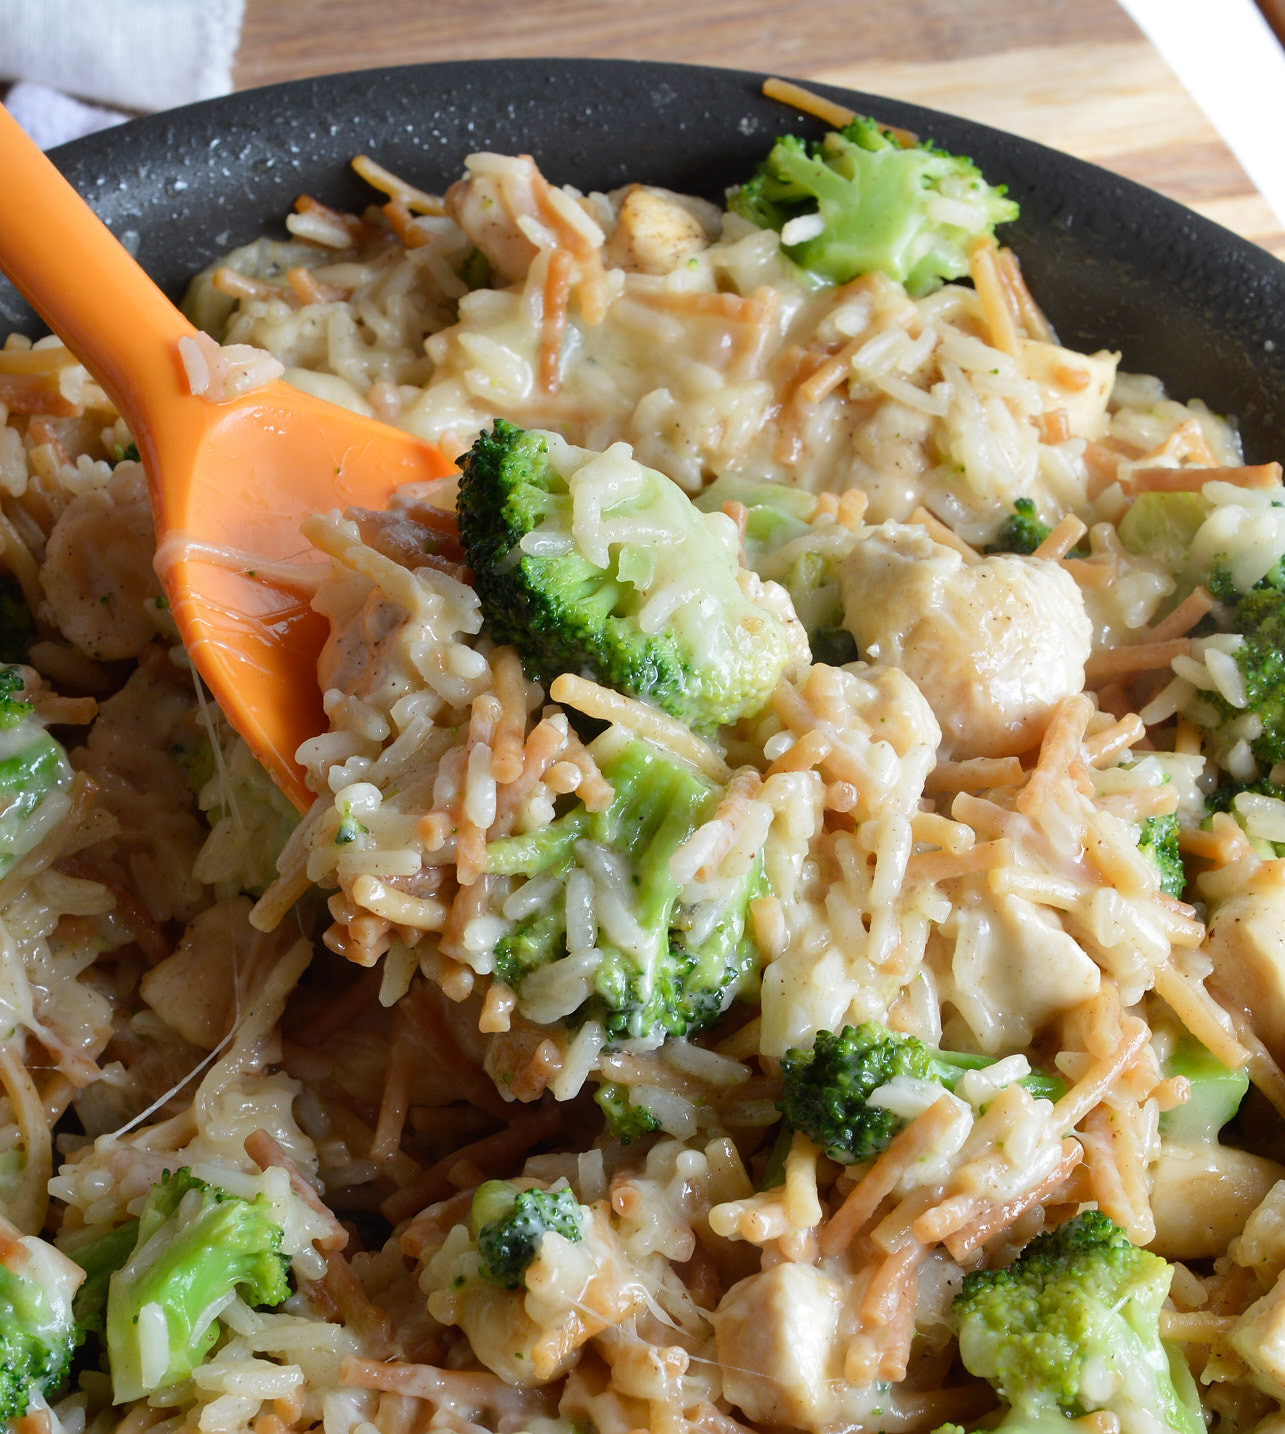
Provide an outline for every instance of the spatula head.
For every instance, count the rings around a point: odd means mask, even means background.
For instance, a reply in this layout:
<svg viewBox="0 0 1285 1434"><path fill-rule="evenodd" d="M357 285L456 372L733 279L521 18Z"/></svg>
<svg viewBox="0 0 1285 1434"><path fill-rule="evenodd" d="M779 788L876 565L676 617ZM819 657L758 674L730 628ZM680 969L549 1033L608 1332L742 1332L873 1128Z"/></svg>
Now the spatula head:
<svg viewBox="0 0 1285 1434"><path fill-rule="evenodd" d="M313 800L294 755L301 743L327 729L315 668L329 625L308 604L324 562L300 534L301 523L311 514L355 505L382 509L399 486L443 477L455 470L435 447L404 432L328 404L277 382L222 404L188 399L188 423L180 428L163 421L138 437L145 466L162 480L152 484L158 543L156 568L189 656L215 699L256 756L301 811Z"/></svg>

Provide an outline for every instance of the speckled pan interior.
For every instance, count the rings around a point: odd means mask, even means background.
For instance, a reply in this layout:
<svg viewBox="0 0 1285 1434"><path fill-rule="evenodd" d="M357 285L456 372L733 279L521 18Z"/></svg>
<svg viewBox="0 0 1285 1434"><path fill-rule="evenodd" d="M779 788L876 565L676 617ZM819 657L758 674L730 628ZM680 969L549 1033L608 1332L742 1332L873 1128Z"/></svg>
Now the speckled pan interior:
<svg viewBox="0 0 1285 1434"><path fill-rule="evenodd" d="M551 179L591 190L637 180L718 197L726 186L746 176L779 132L820 133L820 126L761 96L762 76L714 68L627 61L530 59L433 64L333 75L250 91L125 124L54 151L61 168L167 292L180 295L187 277L224 251L261 233L284 233L281 220L304 191L338 207L365 205L370 194L347 167L352 154L365 153L423 187L439 190L457 176L464 156L479 149L531 153ZM1070 347L1121 349L1127 369L1161 374L1176 397L1199 396L1239 420L1250 460L1285 456L1285 265L1250 243L1138 185L1039 145L974 123L894 100L817 86L820 92L973 157L991 181L1007 183L1023 214L1003 235L1019 253L1032 289ZM0 328L39 332L38 322L0 279Z"/></svg>

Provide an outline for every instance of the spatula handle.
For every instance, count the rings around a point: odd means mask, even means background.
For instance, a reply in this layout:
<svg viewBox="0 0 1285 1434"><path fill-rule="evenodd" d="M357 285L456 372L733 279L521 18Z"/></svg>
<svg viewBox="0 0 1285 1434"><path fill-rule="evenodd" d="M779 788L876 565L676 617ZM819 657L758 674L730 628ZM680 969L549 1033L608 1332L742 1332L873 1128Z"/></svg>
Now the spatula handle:
<svg viewBox="0 0 1285 1434"><path fill-rule="evenodd" d="M0 107L0 173L5 177L6 199L0 214L0 267L40 316L87 367L117 407L138 440L146 427L150 395L187 390L177 352L178 339L195 331L7 111Z"/></svg>

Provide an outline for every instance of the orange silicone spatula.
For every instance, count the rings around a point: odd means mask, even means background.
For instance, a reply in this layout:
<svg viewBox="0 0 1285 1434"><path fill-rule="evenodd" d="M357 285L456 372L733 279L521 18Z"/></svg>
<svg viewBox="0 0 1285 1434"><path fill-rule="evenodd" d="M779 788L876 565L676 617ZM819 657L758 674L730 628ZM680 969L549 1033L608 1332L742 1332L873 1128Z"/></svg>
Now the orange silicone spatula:
<svg viewBox="0 0 1285 1434"><path fill-rule="evenodd" d="M158 289L7 112L0 108L0 168L7 194L0 215L0 268L99 382L125 420L138 446L148 479L158 543L157 571L188 653L222 709L266 768L302 811L312 801L294 754L300 743L326 729L315 666L328 626L307 604L306 586L283 577L283 567L319 559L299 534L307 515L351 504L382 508L399 485L447 475L453 467L435 447L406 433L314 398L278 381L223 402L192 395L177 345L197 332Z"/></svg>

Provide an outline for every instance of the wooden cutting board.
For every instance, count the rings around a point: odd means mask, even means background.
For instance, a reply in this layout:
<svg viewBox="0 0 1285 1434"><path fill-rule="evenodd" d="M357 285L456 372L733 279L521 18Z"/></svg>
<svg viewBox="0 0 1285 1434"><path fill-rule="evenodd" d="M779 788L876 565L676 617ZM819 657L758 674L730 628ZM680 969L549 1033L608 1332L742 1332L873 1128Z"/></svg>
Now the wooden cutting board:
<svg viewBox="0 0 1285 1434"><path fill-rule="evenodd" d="M1116 0L379 0L369 7L350 0L248 0L236 76L240 88L319 73L436 60L548 55L664 59L755 70L844 85L950 111L1047 143L1149 185L1285 257L1285 231L1216 131Z"/></svg>

